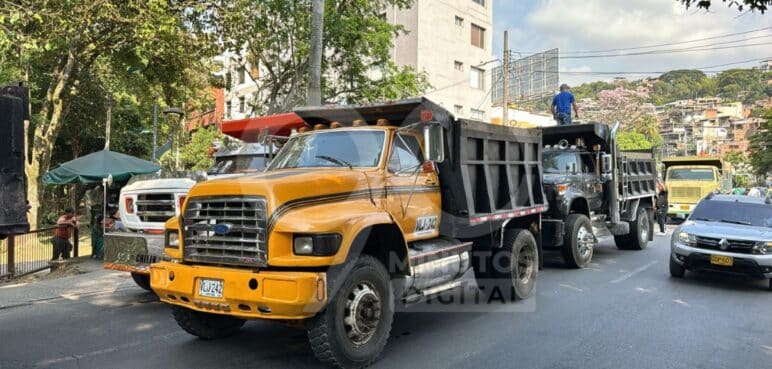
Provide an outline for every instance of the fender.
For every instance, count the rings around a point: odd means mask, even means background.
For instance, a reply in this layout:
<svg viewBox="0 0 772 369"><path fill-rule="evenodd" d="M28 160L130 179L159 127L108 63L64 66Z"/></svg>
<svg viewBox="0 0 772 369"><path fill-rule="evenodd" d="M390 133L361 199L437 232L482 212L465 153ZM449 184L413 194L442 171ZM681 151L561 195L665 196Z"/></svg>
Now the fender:
<svg viewBox="0 0 772 369"><path fill-rule="evenodd" d="M575 190L573 187L569 187L563 197L560 204L558 206L560 213L562 217L567 217L570 213L571 206L573 205L574 201L583 201L586 208L589 210L589 205L585 197L583 192ZM589 214L584 214L588 215L589 218Z"/></svg>

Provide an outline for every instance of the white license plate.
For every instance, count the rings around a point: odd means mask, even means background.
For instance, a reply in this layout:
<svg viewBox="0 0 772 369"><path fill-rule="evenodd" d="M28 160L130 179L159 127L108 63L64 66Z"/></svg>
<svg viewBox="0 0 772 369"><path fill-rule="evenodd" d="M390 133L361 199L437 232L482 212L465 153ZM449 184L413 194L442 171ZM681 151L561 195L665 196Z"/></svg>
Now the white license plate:
<svg viewBox="0 0 772 369"><path fill-rule="evenodd" d="M223 280L201 279L199 285L199 295L201 296L215 298L222 298L223 294Z"/></svg>

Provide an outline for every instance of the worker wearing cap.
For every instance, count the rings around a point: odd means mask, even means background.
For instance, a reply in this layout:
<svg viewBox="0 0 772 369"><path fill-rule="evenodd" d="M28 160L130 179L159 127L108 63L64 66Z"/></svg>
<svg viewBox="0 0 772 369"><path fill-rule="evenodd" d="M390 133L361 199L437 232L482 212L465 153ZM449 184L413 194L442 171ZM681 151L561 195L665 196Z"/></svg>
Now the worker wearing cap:
<svg viewBox="0 0 772 369"><path fill-rule="evenodd" d="M578 111L573 94L570 91L568 84L561 84L559 93L553 97L551 108L552 113L559 126L568 125L572 125L571 112L571 107L573 107L574 113L576 118L579 119Z"/></svg>

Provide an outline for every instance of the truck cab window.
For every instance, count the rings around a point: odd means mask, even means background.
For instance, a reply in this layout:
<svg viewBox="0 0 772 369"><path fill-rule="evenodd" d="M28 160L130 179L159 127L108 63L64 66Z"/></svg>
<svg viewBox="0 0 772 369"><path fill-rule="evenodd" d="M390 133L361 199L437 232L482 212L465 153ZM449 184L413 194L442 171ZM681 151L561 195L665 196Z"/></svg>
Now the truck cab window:
<svg viewBox="0 0 772 369"><path fill-rule="evenodd" d="M573 165L577 164L577 156L575 152L545 152L543 155L543 167L545 173L569 173ZM580 168L577 165L577 170Z"/></svg>
<svg viewBox="0 0 772 369"><path fill-rule="evenodd" d="M408 171L415 168L423 163L423 155L416 136L404 134L397 134L393 141L393 147L389 161L389 168L390 172Z"/></svg>
<svg viewBox="0 0 772 369"><path fill-rule="evenodd" d="M591 173L589 174L595 173L595 168L594 155L590 153L584 153L580 155L582 163L581 167L583 173Z"/></svg>
<svg viewBox="0 0 772 369"><path fill-rule="evenodd" d="M324 167L328 168L341 167L373 167L378 166L384 146L385 132L377 130L331 130L299 135L291 138L271 163L268 170L307 167Z"/></svg>

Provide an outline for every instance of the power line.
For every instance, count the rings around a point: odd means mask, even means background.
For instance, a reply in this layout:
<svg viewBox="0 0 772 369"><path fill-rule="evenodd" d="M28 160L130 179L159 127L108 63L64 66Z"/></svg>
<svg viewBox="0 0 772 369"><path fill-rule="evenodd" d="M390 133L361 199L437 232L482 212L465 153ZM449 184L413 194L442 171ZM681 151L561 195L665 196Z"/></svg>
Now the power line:
<svg viewBox="0 0 772 369"><path fill-rule="evenodd" d="M645 49L657 47L680 45L703 41L713 40L718 39L741 35L749 34L772 29L772 27L765 27L736 33L703 38L684 41L649 45L614 49L596 50L590 50L568 51L562 52L562 54L584 54L603 53L619 51L625 51ZM532 51L519 51L520 53L529 54L539 53Z"/></svg>
<svg viewBox="0 0 772 369"><path fill-rule="evenodd" d="M628 53L609 54L584 55L551 57L546 59L581 59L604 58L620 57L633 56L654 55L695 52L717 50L741 48L760 46L769 46L770 42L765 42L763 43L759 43L713 47L715 45L702 45L678 49L672 49L652 50ZM772 37L771 35L763 37Z"/></svg>

